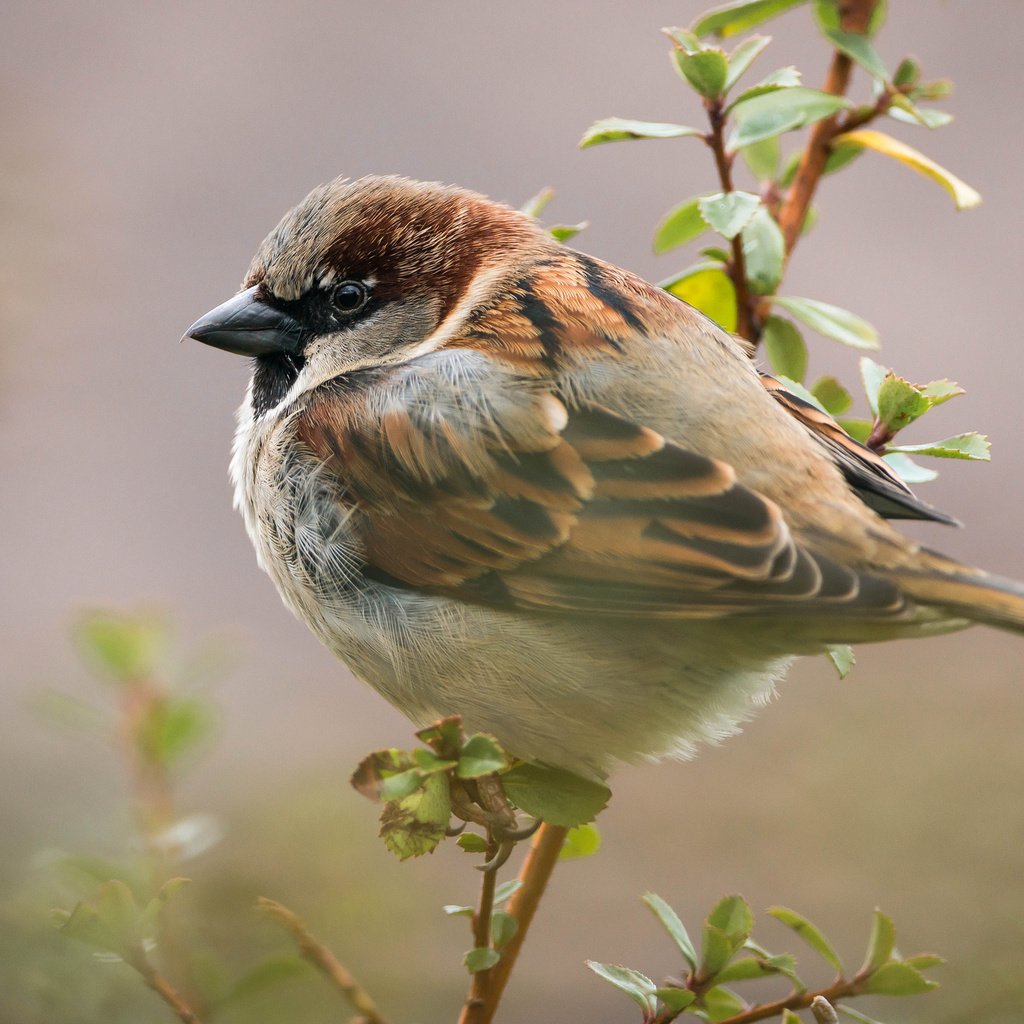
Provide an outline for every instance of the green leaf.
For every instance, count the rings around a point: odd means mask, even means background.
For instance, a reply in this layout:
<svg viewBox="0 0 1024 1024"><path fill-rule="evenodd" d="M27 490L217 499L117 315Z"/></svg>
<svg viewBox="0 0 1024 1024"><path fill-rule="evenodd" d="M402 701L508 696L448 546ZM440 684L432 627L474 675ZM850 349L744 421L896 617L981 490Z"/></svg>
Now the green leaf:
<svg viewBox="0 0 1024 1024"><path fill-rule="evenodd" d="M460 754L456 773L460 779L475 778L503 770L510 764L507 757L495 738L487 734L479 733L468 738L463 746Z"/></svg>
<svg viewBox="0 0 1024 1024"><path fill-rule="evenodd" d="M862 444L866 443L870 435L873 424L871 420L859 418L844 418L837 421L844 431L854 439Z"/></svg>
<svg viewBox="0 0 1024 1024"><path fill-rule="evenodd" d="M703 97L713 99L720 97L724 89L729 69L727 58L723 50L711 49L690 50L677 46L673 51L674 63L681 76Z"/></svg>
<svg viewBox="0 0 1024 1024"><path fill-rule="evenodd" d="M784 375L794 381L802 383L806 372L808 361L808 353L803 337L793 323L780 317L769 315L763 325L762 340L766 357L775 373Z"/></svg>
<svg viewBox="0 0 1024 1024"><path fill-rule="evenodd" d="M651 910L675 944L692 969L697 969L698 960L695 948L684 925L672 907L658 895L652 892L648 892L641 898L646 906Z"/></svg>
<svg viewBox="0 0 1024 1024"><path fill-rule="evenodd" d="M440 773L426 776L418 790L400 799L387 802L382 813L380 833L388 849L402 860L432 852L444 837L451 813L451 804L448 778Z"/></svg>
<svg viewBox="0 0 1024 1024"><path fill-rule="evenodd" d="M726 250L720 247L710 246L700 250L700 254L706 258L724 264L729 262L730 255Z"/></svg>
<svg viewBox="0 0 1024 1024"><path fill-rule="evenodd" d="M645 1014L654 1015L657 1009L657 987L652 980L640 972L618 965L608 964L587 960L586 965L596 974L626 994L644 1010Z"/></svg>
<svg viewBox="0 0 1024 1024"><path fill-rule="evenodd" d="M579 144L580 149L608 142L631 139L675 138L688 137L703 137L705 133L698 129L678 124L648 122L612 117L595 122L584 134Z"/></svg>
<svg viewBox="0 0 1024 1024"><path fill-rule="evenodd" d="M702 934L702 954L699 974L704 978L713 978L723 969L735 952L737 947L728 934L720 928L709 923L705 923Z"/></svg>
<svg viewBox="0 0 1024 1024"><path fill-rule="evenodd" d="M708 229L708 224L701 215L699 208L699 196L686 201L669 211L656 228L653 245L655 253L664 253L696 238Z"/></svg>
<svg viewBox="0 0 1024 1024"><path fill-rule="evenodd" d="M758 83L741 92L725 109L726 114L731 113L737 106L757 97L783 89L801 86L801 72L794 66L790 65L779 69L771 73Z"/></svg>
<svg viewBox="0 0 1024 1024"><path fill-rule="evenodd" d="M484 947L478 947L468 951L464 956L463 961L469 973L473 974L493 968L500 960L500 954L497 950Z"/></svg>
<svg viewBox="0 0 1024 1024"><path fill-rule="evenodd" d="M380 789L380 799L384 802L401 800L421 787L425 775L419 770L414 768L407 771L396 774L383 779Z"/></svg>
<svg viewBox="0 0 1024 1024"><path fill-rule="evenodd" d="M188 698L172 698L168 697L152 705L145 717L140 721L137 735L141 747L148 760L155 764L171 765L198 746L211 735L215 722L213 713L207 704L199 700Z"/></svg>
<svg viewBox="0 0 1024 1024"><path fill-rule="evenodd" d="M732 107L737 126L729 141L729 149L736 149L767 138L800 128L829 116L850 105L844 98L801 86L794 86L738 99Z"/></svg>
<svg viewBox="0 0 1024 1024"><path fill-rule="evenodd" d="M491 934L493 945L500 950L518 933L519 924L515 917L504 911L495 911L492 916L491 923Z"/></svg>
<svg viewBox="0 0 1024 1024"><path fill-rule="evenodd" d="M848 676L856 661L852 647L844 644L827 645L826 652L827 656L835 668L841 681Z"/></svg>
<svg viewBox="0 0 1024 1024"><path fill-rule="evenodd" d="M921 971L945 964L946 960L941 956L935 954L923 953L907 957L902 961L920 971Z"/></svg>
<svg viewBox="0 0 1024 1024"><path fill-rule="evenodd" d="M866 993L899 996L922 994L937 987L937 983L927 979L915 968L904 962L890 962L882 965L870 976L864 984L862 991Z"/></svg>
<svg viewBox="0 0 1024 1024"><path fill-rule="evenodd" d="M565 770L533 764L522 763L515 766L502 776L502 783L508 799L525 812L542 819L549 824L572 827L592 821L606 805L611 795L610 790L601 783L577 776Z"/></svg>
<svg viewBox="0 0 1024 1024"><path fill-rule="evenodd" d="M878 53L868 37L862 34L845 32L835 28L824 28L823 33L836 49L845 54L867 71L877 82L885 83L888 79L888 73Z"/></svg>
<svg viewBox="0 0 1024 1024"><path fill-rule="evenodd" d="M709 226L727 239L732 239L745 227L761 204L760 198L750 193L740 191L724 192L701 197L698 201L700 213Z"/></svg>
<svg viewBox="0 0 1024 1024"><path fill-rule="evenodd" d="M476 854L486 852L487 848L487 843L485 839L477 833L469 832L463 832L456 838L456 843L464 852Z"/></svg>
<svg viewBox="0 0 1024 1024"><path fill-rule="evenodd" d="M839 973L843 973L843 967L840 959L832 946L820 930L806 918L791 909L780 906L769 908L768 914L796 932L802 939Z"/></svg>
<svg viewBox="0 0 1024 1024"><path fill-rule="evenodd" d="M986 435L975 432L969 432L938 441L912 445L889 445L886 452L926 455L943 458L952 458L976 461L990 461L990 443Z"/></svg>
<svg viewBox="0 0 1024 1024"><path fill-rule="evenodd" d="M744 957L730 962L717 976L717 982L724 983L756 979L772 976L780 973L777 969L773 969L762 958Z"/></svg>
<svg viewBox="0 0 1024 1024"><path fill-rule="evenodd" d="M599 851L601 844L601 836L595 824L583 824L569 830L559 855L559 859L563 860L584 858L594 855Z"/></svg>
<svg viewBox="0 0 1024 1024"><path fill-rule="evenodd" d="M729 91L770 43L770 37L754 35L740 43L728 56L728 72L725 82L724 91Z"/></svg>
<svg viewBox="0 0 1024 1024"><path fill-rule="evenodd" d="M168 634L165 624L156 619L104 611L86 613L78 622L75 633L78 644L89 661L103 673L120 682L137 682L153 674L166 653Z"/></svg>
<svg viewBox="0 0 1024 1024"><path fill-rule="evenodd" d="M827 411L823 408L818 400L804 385L781 374L776 374L777 377L784 387L796 396L827 415Z"/></svg>
<svg viewBox="0 0 1024 1024"><path fill-rule="evenodd" d="M930 129L935 129L946 126L954 120L953 116L947 112L933 108L921 108L915 105L908 97L896 94L886 112L894 120L913 125L922 125Z"/></svg>
<svg viewBox="0 0 1024 1024"><path fill-rule="evenodd" d="M722 986L716 986L705 993L702 999L702 1004L709 1020L713 1022L721 1021L743 1012L748 1008L748 1004L734 992Z"/></svg>
<svg viewBox="0 0 1024 1024"><path fill-rule="evenodd" d="M411 752L417 768L425 774L447 771L457 765L457 760L440 758L430 750L423 748L417 748Z"/></svg>
<svg viewBox="0 0 1024 1024"><path fill-rule="evenodd" d="M895 928L893 920L882 912L876 909L874 913L872 928L865 960L861 970L865 972L872 971L887 963L891 959L895 945Z"/></svg>
<svg viewBox="0 0 1024 1024"><path fill-rule="evenodd" d="M863 155L863 150L856 147L842 147L842 148L830 150L822 172L823 176L833 174ZM801 158L801 151L792 154L779 178L779 183L784 187L791 185ZM812 206L808 211L808 217L802 227L804 233L810 230L817 218L817 213L811 214Z"/></svg>
<svg viewBox="0 0 1024 1024"><path fill-rule="evenodd" d="M472 917L475 912L473 907L469 906L455 905L444 905L442 909L445 914L449 916L459 916Z"/></svg>
<svg viewBox="0 0 1024 1024"><path fill-rule="evenodd" d="M415 763L411 754L407 751L391 748L384 750L376 751L366 756L357 767L350 780L351 786L369 799L376 801L382 799L382 792L384 784L387 779L415 768Z"/></svg>
<svg viewBox="0 0 1024 1024"><path fill-rule="evenodd" d="M927 101L934 101L947 98L953 93L953 83L948 79L941 79L920 84L911 91L910 96L914 101L922 100Z"/></svg>
<svg viewBox="0 0 1024 1024"><path fill-rule="evenodd" d="M139 933L144 936L152 935L165 908L169 902L180 889L189 883L190 879L182 877L174 877L163 883L156 896L150 900L142 911L138 921Z"/></svg>
<svg viewBox="0 0 1024 1024"><path fill-rule="evenodd" d="M982 202L980 194L956 176L913 148L877 130L865 128L847 132L837 137L832 144L835 149L847 147L867 148L896 160L938 183L951 195L958 210L973 208Z"/></svg>
<svg viewBox="0 0 1024 1024"><path fill-rule="evenodd" d="M737 324L737 305L734 284L719 264L703 263L689 268L678 275L663 282L661 286L670 293L692 305L729 332L735 331Z"/></svg>
<svg viewBox="0 0 1024 1024"><path fill-rule="evenodd" d="M906 484L915 484L933 481L938 477L938 473L933 470L921 466L904 453L897 452L887 454L883 457L886 462Z"/></svg>
<svg viewBox="0 0 1024 1024"><path fill-rule="evenodd" d="M737 949L747 941L753 928L754 921L752 911L743 897L738 895L729 895L720 900L711 911L707 919L709 924L725 933Z"/></svg>
<svg viewBox="0 0 1024 1024"><path fill-rule="evenodd" d="M589 227L589 221L583 221L573 225L554 225L548 229L550 235L558 242L564 244L572 239L582 231Z"/></svg>
<svg viewBox="0 0 1024 1024"><path fill-rule="evenodd" d="M520 211L534 219L538 219L543 211L555 196L555 190L550 187L545 187L520 207Z"/></svg>
<svg viewBox="0 0 1024 1024"><path fill-rule="evenodd" d="M727 37L737 34L764 22L808 1L806 0L737 0L712 9L700 16L691 29L699 38L711 34Z"/></svg>
<svg viewBox="0 0 1024 1024"><path fill-rule="evenodd" d="M904 378L896 376L890 369L883 380L877 394L878 418L894 432L902 429L928 411L930 404L917 388Z"/></svg>
<svg viewBox="0 0 1024 1024"><path fill-rule="evenodd" d="M892 81L893 85L897 87L911 86L916 84L920 80L921 69L920 65L913 57L908 57L901 60L894 73Z"/></svg>
<svg viewBox="0 0 1024 1024"><path fill-rule="evenodd" d="M834 1007L839 1013L860 1024L881 1024L883 1023L845 1005L838 1004Z"/></svg>
<svg viewBox="0 0 1024 1024"><path fill-rule="evenodd" d="M841 28L842 22L842 11L838 0L815 0L815 17L822 30L837 30ZM887 13L887 0L878 0L870 16L866 32L867 37L873 36L883 24Z"/></svg>
<svg viewBox="0 0 1024 1024"><path fill-rule="evenodd" d="M853 403L852 397L843 385L834 376L823 376L812 386L811 391L828 413L833 416L841 415L850 409Z"/></svg>
<svg viewBox="0 0 1024 1024"><path fill-rule="evenodd" d="M785 260L785 242L781 230L765 205L759 205L742 232L742 245L748 282L751 289L756 295L769 295L774 292L782 278Z"/></svg>
<svg viewBox="0 0 1024 1024"><path fill-rule="evenodd" d="M122 881L116 879L107 882L99 888L92 904L80 902L70 914L62 914L61 932L70 938L124 957L133 947L137 947L141 941L140 912L131 889Z"/></svg>
<svg viewBox="0 0 1024 1024"><path fill-rule="evenodd" d="M808 326L825 336L852 347L863 349L877 349L879 345L877 331L863 319L844 309L821 301L803 298L776 296L773 301Z"/></svg>
<svg viewBox="0 0 1024 1024"><path fill-rule="evenodd" d="M752 174L760 181L770 181L774 179L778 171L780 159L780 144L777 137L770 137L743 147L740 151Z"/></svg>
<svg viewBox="0 0 1024 1024"><path fill-rule="evenodd" d="M780 1019L782 1024L803 1024L797 1014L791 1010L784 1008L782 1017Z"/></svg>
<svg viewBox="0 0 1024 1024"><path fill-rule="evenodd" d="M878 413L878 393L889 370L867 357L860 357L859 366L865 392L871 410L877 417Z"/></svg>
<svg viewBox="0 0 1024 1024"><path fill-rule="evenodd" d="M670 1010L677 1014L692 1004L697 999L696 994L685 988L670 986L657 988L655 993L659 1000Z"/></svg>

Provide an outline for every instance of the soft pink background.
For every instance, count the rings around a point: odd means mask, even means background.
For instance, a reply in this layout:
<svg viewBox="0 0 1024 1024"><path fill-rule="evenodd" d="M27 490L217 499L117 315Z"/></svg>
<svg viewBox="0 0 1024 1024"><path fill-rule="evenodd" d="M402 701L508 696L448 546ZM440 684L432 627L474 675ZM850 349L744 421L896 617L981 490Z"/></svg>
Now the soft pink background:
<svg viewBox="0 0 1024 1024"><path fill-rule="evenodd" d="M51 845L110 850L123 840L118 766L112 755L41 725L26 706L42 686L91 693L67 635L83 606L152 604L167 610L187 644L211 631L231 635L237 664L219 691L223 739L185 786L183 804L220 813L229 829L218 857L251 871L258 892L281 872L296 904L316 919L321 890L287 860L319 848L319 885L361 895L352 922L326 914L320 924L402 1019L450 1019L462 991L463 922L441 919L434 906L470 898L471 873L453 849L401 867L377 851L373 811L345 786L346 774L366 749L407 742L408 724L347 674L281 607L232 511L225 471L233 417L247 374L243 361L176 339L193 319L231 294L263 234L312 186L335 175L392 172L461 183L517 205L546 184L558 189L551 220L592 222L578 246L658 280L684 264L688 254L651 255L650 233L666 208L710 186L710 156L693 140L633 143L577 152L579 133L599 116L695 121L700 109L671 72L659 26L688 23L705 5L696 2L332 3L15 3L4 14L0 108L7 122L0 156L1 278L0 414L3 689L0 693L0 880L17 886L37 850ZM979 984L998 1005L1013 988L1024 945L1021 868L1024 701L1020 640L983 630L922 644L860 650L857 672L841 685L822 661L804 663L748 732L693 764L630 769L618 778L600 858L564 867L511 994L505 1020L627 1021L631 1007L581 968L584 957L627 962L661 976L675 965L636 895L652 887L695 924L720 892L742 890L758 909L783 901L822 919L855 960L874 904L893 912L909 947L936 947L950 956L946 995L897 1006L904 1020L978 1019L962 1008ZM957 215L945 193L896 164L870 155L821 189L822 220L798 252L784 290L849 306L879 327L886 359L913 380L949 375L969 389L910 439L981 428L995 439L992 466L949 463L922 495L965 520L967 529L917 531L950 554L1023 578L1022 485L1020 125L1022 6L1012 0L948 3L895 1L878 45L889 66L911 50L931 75L953 77L955 125L934 134L893 123L885 127L953 169L985 195L981 209ZM761 72L794 61L818 85L827 59L806 9L778 21ZM423 926L381 955L362 942L368 923L397 912L399 892ZM856 379L853 354L818 340L811 369ZM294 836L271 866L264 831L294 815ZM769 922L760 932L780 950L789 940ZM313 789L323 797L305 817L296 809Z"/></svg>

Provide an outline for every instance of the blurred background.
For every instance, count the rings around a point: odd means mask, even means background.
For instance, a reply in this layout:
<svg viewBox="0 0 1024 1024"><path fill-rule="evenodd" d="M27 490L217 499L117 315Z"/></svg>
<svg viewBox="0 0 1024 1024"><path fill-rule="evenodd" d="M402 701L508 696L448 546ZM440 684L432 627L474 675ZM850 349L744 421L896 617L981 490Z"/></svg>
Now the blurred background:
<svg viewBox="0 0 1024 1024"><path fill-rule="evenodd" d="M581 130L604 115L699 123L697 102L671 71L660 26L692 22L704 1L385 4L306 0L276 7L234 3L11 3L6 7L1 58L0 434L3 660L0 723L0 1022L166 1021L168 1011L118 965L91 963L89 951L51 933L46 910L68 898L48 872L57 850L116 856L132 842L124 775L115 749L51 727L32 705L50 687L102 703L109 698L82 666L69 634L83 608L152 608L169 618L185 651L212 635L228 666L216 691L220 736L180 789L181 809L216 816L222 839L190 864L195 948L239 967L288 943L250 911L257 894L289 902L364 980L395 1021L453 1021L465 989L466 921L442 916L441 904L472 902L476 874L451 843L423 860L399 865L376 839L376 811L347 786L348 773L367 750L410 742L409 723L346 673L281 606L232 511L226 469L234 416L248 373L244 362L177 338L195 318L233 293L255 247L288 207L329 177L387 171L462 184L518 206L545 185L558 190L547 220L591 223L575 245L658 281L689 262L687 254L651 255L651 231L667 208L712 186L711 156L691 140L624 143L578 152ZM812 916L856 964L876 905L895 916L904 953L926 948L947 955L940 994L886 1008L887 1020L1020 1021L1024 992L1024 697L1020 640L981 629L925 643L859 649L857 669L841 684L823 659L802 663L746 732L694 762L623 770L616 778L599 857L563 865L515 976L501 1020L632 1021L635 1008L584 969L584 958L631 964L658 978L678 967L638 895L653 888L695 929L717 895L741 891L757 910L782 902ZM985 196L981 209L956 215L947 194L893 162L871 155L821 187L821 222L798 250L784 290L849 307L879 327L885 362L916 382L948 375L969 390L920 428L931 436L978 428L994 438L993 464L941 463L942 478L919 492L968 526L915 531L955 557L1024 578L1019 530L1024 481L1017 302L1022 252L1018 107L1024 6L1014 0L894 2L877 44L889 67L913 52L929 77L952 77L954 125L940 132L883 124L965 178ZM775 39L758 70L795 63L818 86L829 58L806 9L768 26ZM336 997L314 978L301 979L236 1020L337 1020ZM855 383L855 354L817 339L810 377L831 371ZM773 950L797 944L764 917L755 934Z"/></svg>

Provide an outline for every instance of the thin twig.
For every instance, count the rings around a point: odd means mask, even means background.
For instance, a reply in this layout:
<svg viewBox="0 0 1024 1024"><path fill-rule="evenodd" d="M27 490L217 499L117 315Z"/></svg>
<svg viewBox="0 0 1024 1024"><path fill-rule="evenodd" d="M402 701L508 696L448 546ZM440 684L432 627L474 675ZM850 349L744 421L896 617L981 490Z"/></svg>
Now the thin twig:
<svg viewBox="0 0 1024 1024"><path fill-rule="evenodd" d="M522 884L510 901L507 911L517 920L518 928L515 935L502 950L500 962L491 970L487 1000L480 1009L479 1024L489 1024L492 1020L516 961L523 942L561 851L568 829L564 827L551 825L545 822L536 833L519 875Z"/></svg>
<svg viewBox="0 0 1024 1024"><path fill-rule="evenodd" d="M140 975L147 986L157 993L183 1024L201 1024L201 1019L185 999L155 967L145 954L140 946L134 953L126 954L125 959Z"/></svg>
<svg viewBox="0 0 1024 1024"><path fill-rule="evenodd" d="M289 931L297 944L300 955L323 974L347 999L368 1024L387 1024L386 1020L370 995L329 949L311 935L299 917L293 912L275 901L262 897L256 902L259 908L266 911Z"/></svg>
<svg viewBox="0 0 1024 1024"><path fill-rule="evenodd" d="M478 905L473 917L473 939L475 948L489 948L491 944L491 927L497 872L485 870L483 874ZM473 972L470 988L459 1019L459 1024L479 1024L485 1019L482 1015L487 1004L493 976L493 968ZM486 856L488 863L497 855L499 845L489 832Z"/></svg>
<svg viewBox="0 0 1024 1024"><path fill-rule="evenodd" d="M759 339L760 327L754 314L754 307L748 282L741 236L737 233L731 241L731 258L728 270L735 289L737 308L737 324L736 333L756 345ZM705 140L712 150L722 189L725 193L734 191L732 176L732 165L733 155L726 152L724 138L725 117L722 100L708 101L707 107L711 130Z"/></svg>
<svg viewBox="0 0 1024 1024"><path fill-rule="evenodd" d="M830 149L831 140L839 133L840 120L837 114L816 122L810 132L807 144L801 156L796 173L779 213L779 224L784 237L787 256L792 252L798 240L810 205L823 173ZM864 34L869 24L878 0L846 0L840 6L843 31ZM846 94L854 62L846 55L836 49L823 88L825 92L838 96Z"/></svg>

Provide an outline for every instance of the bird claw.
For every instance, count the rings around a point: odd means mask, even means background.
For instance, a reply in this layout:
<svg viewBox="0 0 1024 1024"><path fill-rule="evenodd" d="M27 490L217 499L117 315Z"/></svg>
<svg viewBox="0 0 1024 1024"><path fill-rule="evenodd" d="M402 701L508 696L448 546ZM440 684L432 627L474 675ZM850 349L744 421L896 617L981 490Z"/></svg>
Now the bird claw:
<svg viewBox="0 0 1024 1024"><path fill-rule="evenodd" d="M477 870L489 875L499 870L507 861L511 855L516 844L514 840L503 840L494 855L483 864L477 866Z"/></svg>

